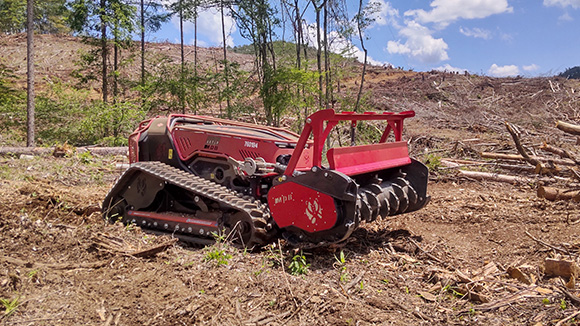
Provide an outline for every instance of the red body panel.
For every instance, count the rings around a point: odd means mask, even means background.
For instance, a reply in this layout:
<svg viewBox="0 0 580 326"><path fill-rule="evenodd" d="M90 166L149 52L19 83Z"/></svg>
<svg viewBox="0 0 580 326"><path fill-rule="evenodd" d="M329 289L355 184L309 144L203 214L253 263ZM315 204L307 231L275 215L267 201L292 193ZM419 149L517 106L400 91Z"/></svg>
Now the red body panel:
<svg viewBox="0 0 580 326"><path fill-rule="evenodd" d="M398 142L383 143L350 147L334 148L330 149L327 153L328 160L330 169L339 171L348 175L356 175L369 172L383 170L411 163L406 142L400 141Z"/></svg>
<svg viewBox="0 0 580 326"><path fill-rule="evenodd" d="M134 163L139 161L139 144L138 144L141 134L148 129L151 123L155 119L150 119L144 121L140 123L137 129L130 135L128 139L129 155L129 159L130 163Z"/></svg>
<svg viewBox="0 0 580 326"><path fill-rule="evenodd" d="M285 154L293 154L300 135L283 128L256 125L241 122L210 117L180 114L172 114L167 118L166 127L172 139L180 160L186 161L197 155L224 156L243 161L247 157L253 158L262 157L266 162L275 163L278 156ZM139 126L129 137L129 154L130 164L139 161L139 141L142 134L151 127L153 122L161 120L157 117L141 122ZM312 165L312 146L301 151L301 156L296 165L296 169L309 169Z"/></svg>
<svg viewBox="0 0 580 326"><path fill-rule="evenodd" d="M279 227L295 226L308 232L313 232L331 229L336 224L337 218L337 213L333 197L293 182L288 182L272 188L268 194L268 201L271 213Z"/></svg>
<svg viewBox="0 0 580 326"><path fill-rule="evenodd" d="M261 156L266 162L275 163L278 156L285 154L292 154L295 149L288 147L295 145L296 139L292 144L291 140L285 140L275 141L272 139L259 138L257 133L243 133L242 130L225 126L211 126L211 129L206 126L181 126L173 129L172 134L175 146L181 160L186 161L190 159L201 152L208 153L213 153L216 155L227 155L237 160L243 160L248 157L255 159ZM302 159L298 163L298 168L303 168L311 163L309 153L305 153Z"/></svg>

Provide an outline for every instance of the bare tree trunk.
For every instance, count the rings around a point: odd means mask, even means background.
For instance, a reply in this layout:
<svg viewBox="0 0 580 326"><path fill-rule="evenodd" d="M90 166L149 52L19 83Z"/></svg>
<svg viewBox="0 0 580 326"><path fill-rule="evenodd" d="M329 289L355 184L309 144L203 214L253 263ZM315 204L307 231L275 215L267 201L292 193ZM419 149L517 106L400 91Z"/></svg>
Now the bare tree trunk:
<svg viewBox="0 0 580 326"><path fill-rule="evenodd" d="M141 86L144 87L145 83L145 17L144 0L140 0L140 10L141 14L140 18L141 38Z"/></svg>
<svg viewBox="0 0 580 326"><path fill-rule="evenodd" d="M320 21L320 10L322 9L322 5L318 7L314 3L315 0L313 0L313 4L315 8L316 14L317 41L317 66L319 77L319 89L318 93L319 93L318 109L321 109L323 101L322 96L322 88L323 82L321 62L321 43L320 26L321 28Z"/></svg>
<svg viewBox="0 0 580 326"><path fill-rule="evenodd" d="M357 93L357 98L354 109L354 112L357 112L359 108L365 77L367 61L367 50L364 44L364 37L362 33L361 23L361 19L363 2L362 0L359 1L359 6L357 22L357 26L359 37L364 54L364 59L360 85L358 95ZM351 127L351 143L353 146L355 142L356 134L355 136L356 131L355 127Z"/></svg>
<svg viewBox="0 0 580 326"><path fill-rule="evenodd" d="M328 16L327 1L325 1L324 6L324 20L323 24L324 38L324 56L325 66L324 70L325 74L325 108L329 108L330 94L332 90L330 78L329 58L328 45Z"/></svg>
<svg viewBox="0 0 580 326"><path fill-rule="evenodd" d="M113 78L113 103L117 103L118 91L118 57L119 47L117 43L118 41L116 36L115 35L114 44L114 63L113 67L114 71Z"/></svg>
<svg viewBox="0 0 580 326"><path fill-rule="evenodd" d="M357 25L359 37L364 54L363 71L362 69L361 81L354 110L356 112L357 112L360 104L360 101L362 94L363 87L365 79L366 70L367 62L367 58L368 52L364 44L364 38L361 27L360 20L360 15L362 15L362 0L360 0L359 5L359 23L357 23Z"/></svg>
<svg viewBox="0 0 580 326"><path fill-rule="evenodd" d="M102 61L102 98L104 103L108 103L108 93L107 70L107 40L106 29L105 14L106 0L100 0L100 10L101 8L100 17L101 43Z"/></svg>
<svg viewBox="0 0 580 326"><path fill-rule="evenodd" d="M34 92L34 80L35 76L34 67L34 0L27 0L27 146L31 147L35 146L35 106L34 101L35 97Z"/></svg>
<svg viewBox="0 0 580 326"><path fill-rule="evenodd" d="M301 58L300 53L301 49L302 27L299 8L299 4L298 0L294 0L295 6L295 21L294 25L295 25L296 44L296 48L297 68L300 69L301 67Z"/></svg>
<svg viewBox="0 0 580 326"><path fill-rule="evenodd" d="M197 4L196 4L194 15L194 69L194 92L195 96L194 105L194 114L197 114L198 106L198 102L197 104L198 98L197 94L198 95L197 91L198 87L198 81L197 76L198 78L197 67L198 61L197 40L197 9L198 11Z"/></svg>
<svg viewBox="0 0 580 326"><path fill-rule="evenodd" d="M229 86L229 65L227 59L226 42L225 21L223 7L223 1L220 2L221 20L222 29L223 49L224 71L226 87L226 110L227 116L230 120L232 118L232 114L230 105Z"/></svg>
<svg viewBox="0 0 580 326"><path fill-rule="evenodd" d="M184 54L184 46L183 23L183 12L182 1L180 0L179 7L180 30L180 43L181 63L180 86L180 104L182 113L185 113L184 88L184 75L185 71L184 67L185 63Z"/></svg>

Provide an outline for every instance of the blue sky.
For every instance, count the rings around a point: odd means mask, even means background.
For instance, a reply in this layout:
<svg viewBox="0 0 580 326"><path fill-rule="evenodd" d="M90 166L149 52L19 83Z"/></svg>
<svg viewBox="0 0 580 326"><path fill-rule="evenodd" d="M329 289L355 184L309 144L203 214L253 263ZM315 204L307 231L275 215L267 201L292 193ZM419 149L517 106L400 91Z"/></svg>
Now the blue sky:
<svg viewBox="0 0 580 326"><path fill-rule="evenodd" d="M563 71L567 68L580 65L580 0L407 0L403 1L369 0L379 4L381 10L375 14L375 21L366 31L367 39L365 43L372 62L376 64L387 64L417 71L428 71L432 69L462 71L499 77L520 75L529 77L553 75ZM198 26L198 44L202 46L221 46L221 21L218 13L211 10L200 14ZM177 18L172 20L161 31L150 37L150 40L178 42L179 34ZM331 49L338 51L350 46L352 55L362 58L362 52L356 37L351 40L338 37L333 33ZM239 34L233 20L229 17L226 22L226 30L229 36L227 45L239 45L248 43ZM358 1L347 0L347 6L351 19L358 8ZM193 37L193 28L190 22L186 27L186 39L191 45ZM311 24L310 33L315 36L314 15L306 15L306 23ZM292 40L288 27L285 40ZM279 4L279 0L271 3Z"/></svg>

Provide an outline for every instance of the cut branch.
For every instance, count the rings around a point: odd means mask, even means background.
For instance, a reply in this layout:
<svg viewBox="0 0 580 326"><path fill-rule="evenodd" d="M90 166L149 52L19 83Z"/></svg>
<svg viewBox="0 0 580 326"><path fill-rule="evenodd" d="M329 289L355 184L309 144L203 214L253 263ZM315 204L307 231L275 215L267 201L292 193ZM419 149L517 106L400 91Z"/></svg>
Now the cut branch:
<svg viewBox="0 0 580 326"><path fill-rule="evenodd" d="M573 124L564 122L562 121L557 121L556 126L559 129L567 133L575 135L580 135L580 126L578 125Z"/></svg>
<svg viewBox="0 0 580 326"><path fill-rule="evenodd" d="M492 173L483 172L469 171L459 170L459 174L462 176L478 180L494 181L514 184L518 183L523 184L533 183L533 180L525 177L505 175Z"/></svg>
<svg viewBox="0 0 580 326"><path fill-rule="evenodd" d="M516 148L520 154L524 159L527 162L531 165L536 167L537 172L542 174L544 167L542 163L538 160L529 156L529 155L524 148L521 143L517 132L515 126L505 121L506 128L511 135L514 141Z"/></svg>
<svg viewBox="0 0 580 326"><path fill-rule="evenodd" d="M525 161L524 157L520 155L514 154L490 153L492 152L481 152L480 154L482 158L494 159L501 160L521 161ZM535 156L531 156L531 158L535 159L542 162L551 162L555 164L569 166L575 166L576 163L567 159L554 159L543 157Z"/></svg>

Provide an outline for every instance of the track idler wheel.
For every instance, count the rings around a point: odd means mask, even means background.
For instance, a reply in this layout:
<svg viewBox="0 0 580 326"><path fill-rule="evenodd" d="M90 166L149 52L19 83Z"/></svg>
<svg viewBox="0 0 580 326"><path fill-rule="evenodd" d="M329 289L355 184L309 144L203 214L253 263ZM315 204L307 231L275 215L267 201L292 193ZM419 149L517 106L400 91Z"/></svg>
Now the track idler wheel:
<svg viewBox="0 0 580 326"><path fill-rule="evenodd" d="M236 212L229 217L225 223L226 231L228 236L228 240L232 241L235 244L245 248L251 248L262 245L266 241L272 236L266 232L267 225L266 221L260 218L253 219L244 212Z"/></svg>
<svg viewBox="0 0 580 326"><path fill-rule="evenodd" d="M107 221L111 223L115 223L116 221L120 221L123 223L125 223L127 219L126 214L127 208L127 204L126 200L122 197L113 197L107 207L103 207L104 216Z"/></svg>

